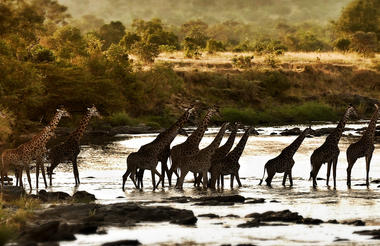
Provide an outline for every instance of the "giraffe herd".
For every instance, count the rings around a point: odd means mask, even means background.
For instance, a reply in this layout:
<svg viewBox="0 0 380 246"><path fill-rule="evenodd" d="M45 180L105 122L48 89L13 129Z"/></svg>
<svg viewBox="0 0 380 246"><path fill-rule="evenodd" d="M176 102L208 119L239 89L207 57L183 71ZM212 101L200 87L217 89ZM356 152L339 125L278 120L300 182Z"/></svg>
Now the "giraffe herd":
<svg viewBox="0 0 380 246"><path fill-rule="evenodd" d="M202 184L203 188L224 188L224 175L230 175L230 187L233 188L234 179L236 179L238 186L242 186L239 175L240 166L239 161L248 139L254 128L250 127L246 129L236 146L232 149L237 133L238 123L224 123L214 139L207 147L200 149L199 145L204 135L208 125L212 117L219 114L219 108L215 106L209 108L195 130L183 143L170 147L174 139L195 111L194 105L186 110L180 118L170 127L161 133L151 142L140 147L138 151L130 154L127 158L127 169L122 178L122 188L124 192L126 182L129 177L136 188L142 188L144 171L150 169L151 173L153 190L157 189L160 183L164 188L165 176L171 187L173 174L178 178L174 187L182 189L185 178L190 171L194 176L194 187ZM21 173L26 172L30 190L32 190L30 172L32 160L36 162L36 187L38 191L38 183L39 171L41 170L45 186L47 187L44 165L45 158L51 164L46 169L52 186L52 179L53 171L61 162L71 162L76 186L80 184L77 158L80 151L80 141L91 118L95 117L102 118L95 106L88 108L77 129L69 135L65 141L47 150L46 144L50 138L54 136L54 132L61 118L71 116L65 108L58 108L50 123L38 134L29 141L13 149L4 150L2 154L1 179L2 187L9 170L14 171L16 178L16 185L23 186ZM351 104L346 110L342 118L335 129L327 136L323 144L313 152L310 159L311 163L310 179L312 179L313 188L317 186L316 178L319 170L323 164L327 163L327 176L326 183L328 187L330 171L333 167L334 188L336 188L336 170L338 158L340 151L338 145L347 120L358 115L355 109ZM299 136L276 157L270 160L265 164L263 177L260 181L260 186L267 172L266 185L270 186L275 173L284 173L282 185L284 186L287 178L293 187L292 168L295 163L293 158L305 138L314 131L308 126ZM368 126L359 141L350 145L347 150L347 186L351 188L351 171L353 166L358 158L365 157L366 163L366 185L369 186L369 174L370 164L374 148L374 142L376 123L379 116L379 107L375 104L376 109L372 116ZM231 132L224 145L219 146L228 127ZM159 162L161 163L161 173L156 169ZM170 169L167 165L170 158L171 164ZM0 117L6 117L2 113ZM156 183L156 175L159 179Z"/></svg>

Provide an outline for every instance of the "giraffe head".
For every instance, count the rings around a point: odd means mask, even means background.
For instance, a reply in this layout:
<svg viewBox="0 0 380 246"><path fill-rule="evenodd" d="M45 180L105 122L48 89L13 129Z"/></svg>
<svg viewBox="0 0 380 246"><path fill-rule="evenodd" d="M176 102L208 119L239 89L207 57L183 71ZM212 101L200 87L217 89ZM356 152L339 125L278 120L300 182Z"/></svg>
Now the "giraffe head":
<svg viewBox="0 0 380 246"><path fill-rule="evenodd" d="M101 119L102 117L99 112L95 106L96 105L92 105L92 107L87 108L88 113L89 111L89 116L93 117L91 116L93 116L97 117Z"/></svg>
<svg viewBox="0 0 380 246"><path fill-rule="evenodd" d="M376 110L380 108L379 107L377 103L374 104L374 105L376 109Z"/></svg>
<svg viewBox="0 0 380 246"><path fill-rule="evenodd" d="M61 113L61 117L68 117L70 118L71 116L69 112L62 106L56 109L56 110L60 115Z"/></svg>
<svg viewBox="0 0 380 246"><path fill-rule="evenodd" d="M346 117L349 118L358 118L358 114L356 110L352 104L350 104L346 110Z"/></svg>

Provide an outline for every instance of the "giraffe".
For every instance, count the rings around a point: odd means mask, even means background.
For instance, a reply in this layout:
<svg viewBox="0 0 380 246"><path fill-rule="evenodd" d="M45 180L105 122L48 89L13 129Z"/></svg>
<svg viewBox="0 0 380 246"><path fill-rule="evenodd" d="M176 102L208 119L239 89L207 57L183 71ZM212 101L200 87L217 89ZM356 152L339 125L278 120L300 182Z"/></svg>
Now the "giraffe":
<svg viewBox="0 0 380 246"><path fill-rule="evenodd" d="M153 190L155 190L159 183L163 179L161 173L160 175L156 169L158 162L159 156L167 147L174 139L179 131L187 121L194 110L193 105L191 108L187 109L183 115L169 128L165 131L159 134L154 141L145 145L141 146L139 150L130 154L127 159L127 169L123 177L122 190L124 191L125 182L129 176L132 180L136 188L139 188L135 181L135 175L138 169L147 169L151 170L152 178ZM160 180L156 186L155 175L156 173L160 178Z"/></svg>
<svg viewBox="0 0 380 246"><path fill-rule="evenodd" d="M211 176L210 187L215 189L216 179L222 175L226 175L230 174L231 176L230 185L232 190L233 186L234 177L236 177L239 187L241 187L240 177L238 172L240 168L239 160L243 152L250 133L255 129L253 127L249 127L245 132L233 150L227 154L224 158L213 165L211 169ZM222 183L222 189L224 184Z"/></svg>
<svg viewBox="0 0 380 246"><path fill-rule="evenodd" d="M379 116L379 106L375 103L375 111L372 116L368 126L366 130L363 134L359 141L350 145L346 152L348 164L347 173L347 185L350 189L351 185L351 171L353 166L358 158L365 157L366 165L366 184L369 188L369 176L370 164L372 156L374 149L374 141L376 126L376 122Z"/></svg>
<svg viewBox="0 0 380 246"><path fill-rule="evenodd" d="M324 143L318 148L314 151L310 158L311 162L312 169L310 173L310 179L313 178L313 187L316 188L317 184L316 180L318 172L322 164L328 163L327 170L327 176L326 185L329 186L329 180L331 167L333 164L333 170L334 188L336 188L336 169L338 158L340 151L338 145L340 139L346 123L350 117L357 117L357 113L354 107L350 104L347 108L342 118L335 129L327 137Z"/></svg>
<svg viewBox="0 0 380 246"><path fill-rule="evenodd" d="M211 166L209 172L211 172L212 166L216 164L217 162L221 160L228 154L232 147L234 143L236 136L238 128L238 124L236 122L234 123L229 125L231 132L228 139L227 140L224 145L223 145L216 149L214 153L211 158ZM196 183L197 186L199 186L201 181L202 177L200 174L197 178ZM218 187L219 185L219 181L225 177L221 176L219 177L218 178Z"/></svg>
<svg viewBox="0 0 380 246"><path fill-rule="evenodd" d="M177 188L182 189L184 180L188 172L190 171L194 173L201 173L203 178L203 188L207 188L207 174L211 166L211 158L215 151L219 146L222 140L224 134L229 123L224 123L220 129L217 135L214 139L212 143L205 148L192 155L187 155L182 158L180 168L181 174L178 180Z"/></svg>
<svg viewBox="0 0 380 246"><path fill-rule="evenodd" d="M171 180L173 172L179 177L178 172L177 174L177 169L181 167L182 159L188 155L192 155L196 154L199 150L199 144L205 133L208 124L211 119L215 114L219 113L219 108L213 105L207 112L202 121L198 126L196 130L186 139L186 141L180 144L173 147L170 152L172 163L172 165L168 173L168 178L169 186L171 186ZM177 180L178 183L178 178Z"/></svg>
<svg viewBox="0 0 380 246"><path fill-rule="evenodd" d="M265 169L267 172L267 176L268 176L266 180L267 186L271 187L271 182L275 173L284 173L282 185L285 186L287 176L289 176L290 186L293 186L292 173L291 173L294 162L295 164L293 157L296 152L304 140L306 136L310 134L312 130L311 127L308 127L288 146L284 149L282 151L278 156L270 160L265 164L263 177L260 181L259 185L261 185L265 175Z"/></svg>
<svg viewBox="0 0 380 246"><path fill-rule="evenodd" d="M41 167L42 174L44 179L45 187L47 186L44 167L43 163L43 159L46 153L47 153L46 144L50 138L54 135L54 132L58 124L62 117L70 117L70 114L63 108L58 109L53 118L50 122L39 134L35 136L29 141L21 145L15 149L11 149L5 150L2 154L2 163L3 171L1 175L6 175L9 167L11 166L15 167L16 171L16 178L20 180L20 186L22 183L22 172L25 168L27 175L28 181L31 191L32 189L30 174L30 164L33 159L37 160L36 161L36 188L38 191L38 182L39 170Z"/></svg>
<svg viewBox="0 0 380 246"><path fill-rule="evenodd" d="M80 152L80 141L88 125L91 118L94 117L102 118L94 104L93 106L88 108L85 114L81 120L77 129L68 136L66 140L62 143L51 148L48 154L48 159L51 163L47 170L49 177L50 187L52 184L52 177L53 171L56 167L58 165L63 162L67 161L71 161L73 168L74 177L76 186L80 184L79 173L77 163L77 158Z"/></svg>

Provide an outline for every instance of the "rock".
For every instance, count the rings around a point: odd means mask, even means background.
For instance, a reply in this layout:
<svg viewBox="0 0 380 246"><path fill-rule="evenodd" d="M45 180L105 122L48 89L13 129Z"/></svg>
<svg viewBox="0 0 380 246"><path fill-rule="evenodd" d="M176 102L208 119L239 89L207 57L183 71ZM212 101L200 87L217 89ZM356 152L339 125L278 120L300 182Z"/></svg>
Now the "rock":
<svg viewBox="0 0 380 246"><path fill-rule="evenodd" d="M102 244L102 246L134 246L141 245L141 243L137 240L122 240L118 241L112 242Z"/></svg>
<svg viewBox="0 0 380 246"><path fill-rule="evenodd" d="M312 131L312 135L316 136L320 136L327 135L334 131L335 128L334 127L330 127L328 128L324 128L316 129Z"/></svg>
<svg viewBox="0 0 380 246"><path fill-rule="evenodd" d="M317 177L317 180L322 180L322 181L327 179L323 178Z"/></svg>
<svg viewBox="0 0 380 246"><path fill-rule="evenodd" d="M261 223L260 219L254 219L245 223L241 224L238 225L239 228L247 228L258 227L263 225L265 224Z"/></svg>
<svg viewBox="0 0 380 246"><path fill-rule="evenodd" d="M291 129L286 129L281 132L280 135L285 136L292 136L299 135L301 132L300 128L293 128Z"/></svg>
<svg viewBox="0 0 380 246"><path fill-rule="evenodd" d="M335 224L339 224L339 222L335 219L331 220L329 220L325 223Z"/></svg>
<svg viewBox="0 0 380 246"><path fill-rule="evenodd" d="M2 190L2 199L6 201L11 201L16 200L25 195L25 191L23 187L9 186L3 186L1 192Z"/></svg>
<svg viewBox="0 0 380 246"><path fill-rule="evenodd" d="M323 223L325 222L319 219L308 218L304 218L302 222L296 222L300 224L314 225L318 225L322 223Z"/></svg>
<svg viewBox="0 0 380 246"><path fill-rule="evenodd" d="M272 200L269 202L274 203L280 203L280 201L276 200Z"/></svg>
<svg viewBox="0 0 380 246"><path fill-rule="evenodd" d="M272 135L270 136L277 135L277 133L275 132L273 132L269 134Z"/></svg>
<svg viewBox="0 0 380 246"><path fill-rule="evenodd" d="M64 229L60 228L60 222L55 220L54 220L35 227L29 229L23 232L22 235L23 240L39 242L54 241L71 241L76 239L74 235L70 232Z"/></svg>
<svg viewBox="0 0 380 246"><path fill-rule="evenodd" d="M115 198L117 199L126 198L123 196L119 196L117 197Z"/></svg>
<svg viewBox="0 0 380 246"><path fill-rule="evenodd" d="M345 221L341 223L344 224L358 226L365 226L365 222L361 220L354 220L352 221Z"/></svg>
<svg viewBox="0 0 380 246"><path fill-rule="evenodd" d="M45 190L40 190L38 193L38 198L43 201L45 202L49 201L53 201L66 200L72 197L67 193L63 192L48 192Z"/></svg>
<svg viewBox="0 0 380 246"><path fill-rule="evenodd" d="M197 219L194 215L190 216L192 215L182 218L175 219L170 222L170 223L184 225L192 225L196 224L197 220Z"/></svg>
<svg viewBox="0 0 380 246"><path fill-rule="evenodd" d="M85 179L95 179L95 177L93 176L87 176L89 177L85 177Z"/></svg>
<svg viewBox="0 0 380 246"><path fill-rule="evenodd" d="M183 196L181 197L170 197L165 200L173 202L178 203L187 203L193 198L189 197Z"/></svg>
<svg viewBox="0 0 380 246"><path fill-rule="evenodd" d="M333 241L336 242L349 241L348 239L341 238L337 238Z"/></svg>
<svg viewBox="0 0 380 246"><path fill-rule="evenodd" d="M240 218L240 216L232 214L229 214L223 217L232 218Z"/></svg>
<svg viewBox="0 0 380 246"><path fill-rule="evenodd" d="M359 184L354 184L354 186L367 186L366 183L361 183Z"/></svg>
<svg viewBox="0 0 380 246"><path fill-rule="evenodd" d="M308 218L304 218L296 212L292 212L288 210L284 210L282 211L277 211L279 212L271 211L265 212L261 214L259 213L255 213L249 214L244 217L249 218L253 218L253 220L241 225L244 227L251 226L272 225L274 224L264 224L260 222L272 222L276 221L283 222L287 222L301 224L309 224L318 225L325 222L319 219ZM283 225L281 224L276 224L279 225Z"/></svg>
<svg viewBox="0 0 380 246"><path fill-rule="evenodd" d="M198 215L198 217L202 217L213 218L220 218L220 216L215 214L210 213L208 214L204 214Z"/></svg>
<svg viewBox="0 0 380 246"><path fill-rule="evenodd" d="M380 179L375 179L377 180L372 180L371 183L379 184L380 183Z"/></svg>
<svg viewBox="0 0 380 246"><path fill-rule="evenodd" d="M372 230L368 230L356 231L353 233L361 235L368 235L373 237L370 239L375 239L379 240L380 238L380 229L376 229Z"/></svg>
<svg viewBox="0 0 380 246"><path fill-rule="evenodd" d="M95 195L89 193L85 191L78 191L74 193L73 197L72 197L74 201L79 202L88 202L95 201L96 199Z"/></svg>
<svg viewBox="0 0 380 246"><path fill-rule="evenodd" d="M222 205L226 206L230 205L234 205L234 203L244 203L245 199L246 198L240 195L232 195L228 196L213 196L203 197L192 199L194 201L198 201L201 203L197 203L193 205L206 205L215 206Z"/></svg>
<svg viewBox="0 0 380 246"><path fill-rule="evenodd" d="M260 198L256 199L252 198L253 199L248 199L250 200L246 199L249 200L244 203L248 204L263 203L265 203L265 199L264 198Z"/></svg>

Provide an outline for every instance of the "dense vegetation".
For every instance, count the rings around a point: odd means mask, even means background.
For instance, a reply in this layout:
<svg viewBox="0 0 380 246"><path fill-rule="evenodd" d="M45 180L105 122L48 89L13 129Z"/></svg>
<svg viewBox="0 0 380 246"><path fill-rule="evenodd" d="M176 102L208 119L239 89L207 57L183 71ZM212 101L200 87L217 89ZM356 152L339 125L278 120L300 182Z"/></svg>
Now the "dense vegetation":
<svg viewBox="0 0 380 246"><path fill-rule="evenodd" d="M337 49L343 52L354 51L371 58L379 49L379 8L377 0L354 0L344 9L339 17L339 8L349 1L327 1L337 14L327 13L336 21L329 23L319 9L323 7L318 1L292 1L294 5L281 4L281 8L273 8L275 1L256 1L254 6L245 1L206 1L188 1L180 6L196 6L189 9L189 16L196 7L204 16L194 15L184 19L175 13L162 15L162 19L150 18L163 6L180 4L175 1L167 1L160 7L153 1L139 1L140 6L156 6L151 14L145 15L140 11L132 11L138 2L132 1L131 14L125 19L105 21L106 16L75 16L76 9L68 9L59 3L73 4L67 1L43 0L12 0L0 2L0 106L8 115L8 119L0 119L1 132L0 137L3 142L10 133L30 132L36 126L47 123L58 104L64 104L74 115L75 120L88 105L95 104L106 118L101 122L94 122L100 127L144 123L154 126L167 126L179 112L180 106L199 101L203 104L220 104L225 119L237 120L252 124L277 123L334 119L346 101L337 99L336 94L346 94L348 87L356 90L366 96L375 97L379 73L375 70L368 71L362 76L370 76L366 85L357 82L360 71L352 67L350 71L318 66L308 66L300 73L279 65L277 58L287 51L329 51ZM226 51L243 52L252 51L254 55L236 57L231 63L242 71L234 68L229 73L217 72L176 71L171 64L154 62L160 53L170 53L181 49L185 56L198 58L205 54ZM265 67L251 67L257 56L265 56ZM115 10L124 12L123 7L115 8L123 1L112 1ZM77 2L76 8L85 8L88 1ZM222 10L227 5L231 14L224 15ZM76 121L63 120L63 124L69 125ZM351 16L367 16L371 18L351 18ZM342 86L342 82L337 80L347 81L349 86ZM73 13L76 18L72 18L69 13Z"/></svg>

